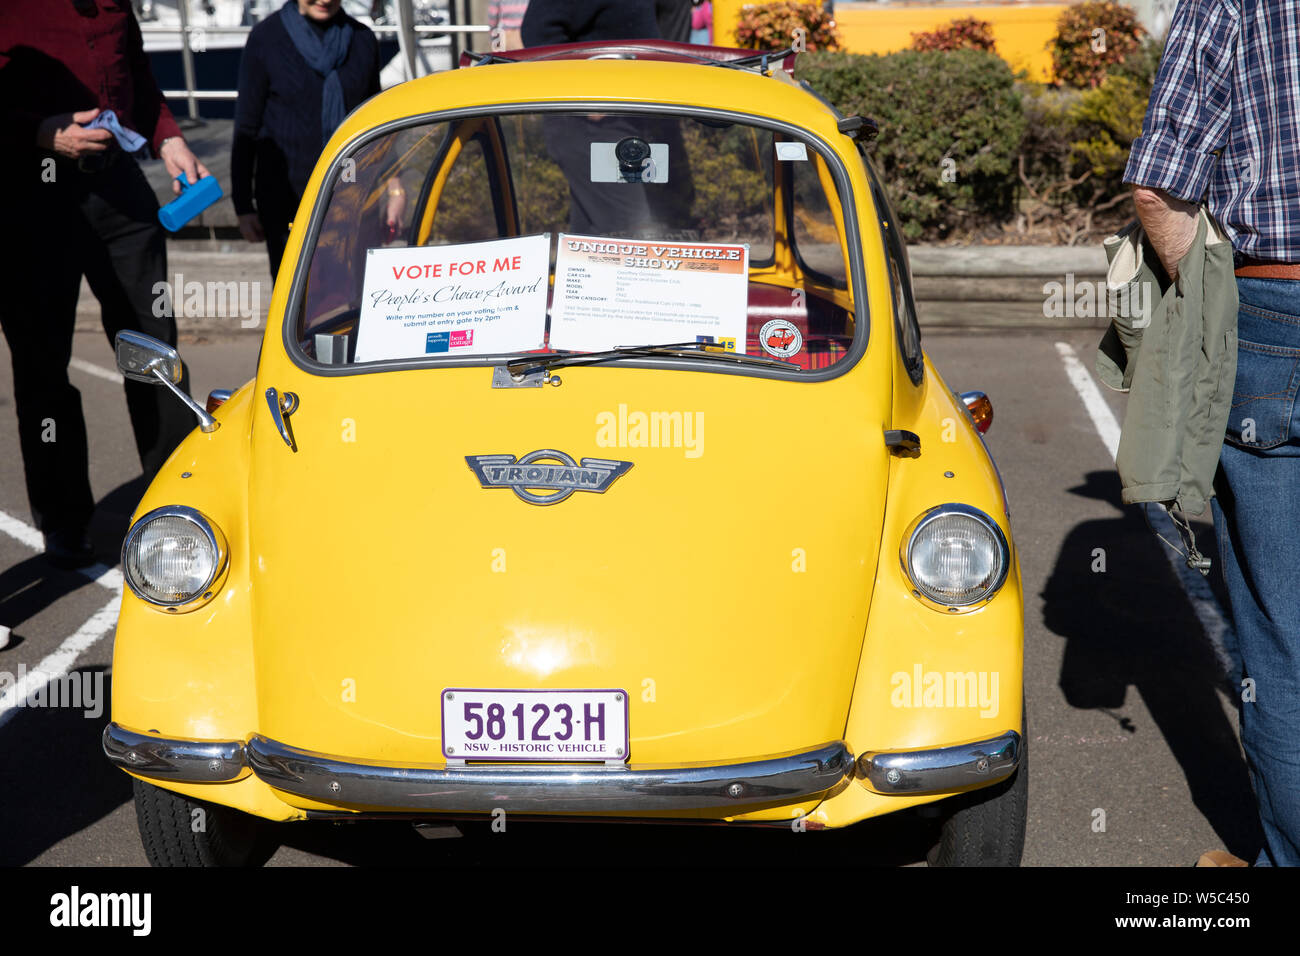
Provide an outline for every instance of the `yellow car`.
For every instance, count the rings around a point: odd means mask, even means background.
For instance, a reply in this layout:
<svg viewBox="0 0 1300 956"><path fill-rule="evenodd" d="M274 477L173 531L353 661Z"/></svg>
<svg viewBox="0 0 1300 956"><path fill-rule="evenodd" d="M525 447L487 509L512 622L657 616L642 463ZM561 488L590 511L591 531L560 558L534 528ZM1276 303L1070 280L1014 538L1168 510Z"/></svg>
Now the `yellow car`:
<svg viewBox="0 0 1300 956"><path fill-rule="evenodd" d="M194 409L201 422L147 490L123 546L124 596L116 638L107 757L133 777L142 839L153 864L248 863L267 820L633 818L825 830L908 809L941 819L932 864L1018 864L1023 846L1027 781L1022 695L1023 599L1004 490L980 435L993 413L984 395L953 393L922 352L904 243L864 148L875 124L839 114L799 82L793 55L644 43L574 45L468 58L463 68L396 86L356 109L325 147L300 208L275 287L255 380ZM116 345L123 374L176 389L181 360L161 342L123 332Z"/></svg>

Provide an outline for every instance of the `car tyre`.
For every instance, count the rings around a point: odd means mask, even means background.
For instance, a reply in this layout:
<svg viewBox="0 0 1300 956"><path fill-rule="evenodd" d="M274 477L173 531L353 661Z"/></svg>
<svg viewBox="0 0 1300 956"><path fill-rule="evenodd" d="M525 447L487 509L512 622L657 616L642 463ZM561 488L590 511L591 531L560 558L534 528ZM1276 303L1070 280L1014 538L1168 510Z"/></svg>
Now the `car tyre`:
<svg viewBox="0 0 1300 956"><path fill-rule="evenodd" d="M253 816L231 808L192 799L133 778L135 804L138 827L145 853L152 867L236 867L259 865L265 861L265 844L261 822Z"/></svg>
<svg viewBox="0 0 1300 956"><path fill-rule="evenodd" d="M1028 769L1027 739L1022 725L1020 763L1010 778L992 786L961 795L941 804L948 812L943 820L938 841L927 856L928 865L938 867L1019 866L1023 853L1027 819Z"/></svg>

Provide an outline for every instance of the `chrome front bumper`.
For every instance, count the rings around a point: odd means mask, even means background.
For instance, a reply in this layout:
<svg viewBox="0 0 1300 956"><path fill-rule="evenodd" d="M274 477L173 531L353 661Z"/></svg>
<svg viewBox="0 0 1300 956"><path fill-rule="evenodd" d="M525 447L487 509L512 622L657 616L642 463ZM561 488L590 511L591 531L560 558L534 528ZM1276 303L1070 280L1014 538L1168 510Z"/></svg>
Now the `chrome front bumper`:
<svg viewBox="0 0 1300 956"><path fill-rule="evenodd" d="M1019 764L1022 752L1021 735L1014 731L1007 731L999 737L946 747L920 750L866 752L857 758L857 772L871 791L886 795L903 795L950 792L998 781L1011 775Z"/></svg>
<svg viewBox="0 0 1300 956"><path fill-rule="evenodd" d="M852 774L853 758L841 741L809 751L731 765L670 768L493 765L449 768L432 766L396 768L344 760L301 750L255 735L247 746L248 759L258 777L276 789L322 802L435 811L490 812L498 808L520 812L588 813L645 812L729 808L735 812L747 805L791 801L826 792Z"/></svg>
<svg viewBox="0 0 1300 956"><path fill-rule="evenodd" d="M142 776L179 782L210 783L234 782L250 773L245 758L245 744L240 741L217 741L164 738L151 734L144 734L129 730L111 722L105 729L102 739L103 749L109 760L120 768Z"/></svg>
<svg viewBox="0 0 1300 956"><path fill-rule="evenodd" d="M167 739L140 734L110 722L103 735L105 753L114 764L133 773L166 781L212 783L236 780L250 772L278 791L325 803L431 812L488 812L500 808L521 813L600 813L681 811L722 808L734 813L759 804L788 802L826 793L853 775L854 759L843 742L834 742L815 749L736 764L667 768L496 765L453 767L434 765L395 767L308 752L254 734L247 743Z"/></svg>
<svg viewBox="0 0 1300 956"><path fill-rule="evenodd" d="M252 773L275 790L328 804L424 812L488 812L500 808L520 813L622 813L724 809L733 814L760 804L785 803L825 794L857 775L869 789L881 794L913 794L956 790L1010 776L1020 759L1020 735L1010 731L998 738L947 748L866 753L855 761L842 740L810 750L734 764L682 767L503 765L395 767L304 751L255 734L246 742L169 739L131 731L111 722L104 731L103 744L107 758L124 770L165 781L204 783L232 782Z"/></svg>

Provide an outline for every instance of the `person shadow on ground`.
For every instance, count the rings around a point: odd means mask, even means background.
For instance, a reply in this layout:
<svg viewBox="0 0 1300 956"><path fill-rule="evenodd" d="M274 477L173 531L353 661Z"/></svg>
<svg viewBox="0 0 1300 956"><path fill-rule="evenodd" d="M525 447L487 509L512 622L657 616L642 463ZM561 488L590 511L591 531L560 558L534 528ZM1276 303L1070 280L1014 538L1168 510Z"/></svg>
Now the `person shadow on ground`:
<svg viewBox="0 0 1300 956"><path fill-rule="evenodd" d="M1119 475L1110 470L1088 473L1084 484L1068 490L1072 494L1108 502L1116 508L1116 517L1083 522L1070 530L1043 591L1045 626L1066 640L1059 683L1066 701L1072 708L1100 710L1113 718L1120 733L1138 735L1148 731L1122 713L1130 686L1138 693L1186 778L1194 804L1231 853L1252 860L1263 842L1255 801L1235 728L1224 712L1224 699L1240 708L1240 689L1229 682L1230 660L1211 643L1178 581L1162 543L1151 531L1140 507L1122 505ZM1218 562L1212 527L1197 525L1198 546Z"/></svg>

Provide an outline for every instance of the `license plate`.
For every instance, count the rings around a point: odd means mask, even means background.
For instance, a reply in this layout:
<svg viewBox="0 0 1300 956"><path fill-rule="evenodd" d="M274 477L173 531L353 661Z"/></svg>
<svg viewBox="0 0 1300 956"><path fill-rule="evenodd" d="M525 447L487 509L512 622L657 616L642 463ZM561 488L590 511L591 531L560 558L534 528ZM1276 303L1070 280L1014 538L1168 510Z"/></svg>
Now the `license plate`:
<svg viewBox="0 0 1300 956"><path fill-rule="evenodd" d="M442 692L442 740L444 757L456 760L559 761L626 761L628 753L628 720L627 693L622 690L508 690L449 688Z"/></svg>

